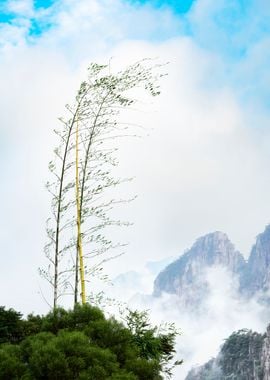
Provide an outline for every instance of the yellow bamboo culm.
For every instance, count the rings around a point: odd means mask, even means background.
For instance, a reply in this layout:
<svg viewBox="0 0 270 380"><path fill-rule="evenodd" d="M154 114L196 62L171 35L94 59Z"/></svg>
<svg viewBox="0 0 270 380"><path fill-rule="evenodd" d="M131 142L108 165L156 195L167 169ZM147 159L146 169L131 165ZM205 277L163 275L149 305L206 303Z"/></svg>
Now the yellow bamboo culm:
<svg viewBox="0 0 270 380"><path fill-rule="evenodd" d="M85 280L85 273L83 255L82 243L81 232L81 220L80 199L80 195L79 172L79 125L78 120L77 118L76 135L76 194L77 216L77 254L79 254L80 273L81 287L81 296L82 304L86 303Z"/></svg>

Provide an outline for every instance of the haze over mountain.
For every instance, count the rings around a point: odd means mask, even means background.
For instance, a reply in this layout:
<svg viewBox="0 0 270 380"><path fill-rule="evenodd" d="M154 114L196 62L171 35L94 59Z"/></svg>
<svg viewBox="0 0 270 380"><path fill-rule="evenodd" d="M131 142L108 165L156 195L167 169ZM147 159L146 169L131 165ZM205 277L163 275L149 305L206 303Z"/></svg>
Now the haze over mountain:
<svg viewBox="0 0 270 380"><path fill-rule="evenodd" d="M180 258L169 265L162 271L158 275L154 283L154 290L153 295L157 297L164 292L177 295L180 303L188 307L198 307L203 303L209 293L208 272L214 268L222 268L232 275L237 285L238 295L242 297L259 296L263 302L267 299L270 286L270 225L268 225L263 233L259 234L255 244L252 249L247 263L242 254L236 250L226 234L221 232L214 232L199 238L191 248L183 254Z"/></svg>
<svg viewBox="0 0 270 380"><path fill-rule="evenodd" d="M226 269L232 274L240 275L245 267L245 261L242 255L237 252L225 233L219 232L215 232L199 238L192 247L177 260L165 268L157 277L154 283L154 295L159 296L163 292L177 295L182 303L187 306L198 306L205 298L209 290L209 286L207 282L207 269L215 267L220 267Z"/></svg>
<svg viewBox="0 0 270 380"><path fill-rule="evenodd" d="M209 330L209 341L205 342L206 335L202 340L198 338L197 343L198 347L203 347L207 350L211 340L211 323L220 327L220 322L224 317L227 324L231 315L237 315L239 320L232 323L230 327L237 326L244 328L250 328L250 322L245 318L248 313L253 314L254 318L266 325L269 320L270 258L270 226L268 225L262 233L258 235L247 262L240 252L236 250L226 234L219 232L214 232L199 238L189 250L159 273L155 280L153 293L154 297L161 300L166 294L173 296L175 301L179 306L179 312L192 316L195 313L201 327ZM266 335L254 333L250 330L234 333L227 341L216 358L209 361L203 366L197 367L188 374L187 380L223 380L229 375L238 380L270 380L270 326ZM201 319L204 313L209 315L209 319ZM221 309L219 308L225 298L226 300ZM234 357L234 363L229 361Z"/></svg>
<svg viewBox="0 0 270 380"><path fill-rule="evenodd" d="M112 282L113 286L113 289L108 289L108 293L113 293L113 296L117 296L117 294L121 294L121 300L127 301L135 295L145 293L151 293L153 284L155 278L161 270L174 260L176 258L170 257L159 261L150 261L145 264L143 271L139 272L135 271L135 270L122 273L115 277Z"/></svg>
<svg viewBox="0 0 270 380"><path fill-rule="evenodd" d="M270 226L267 226L264 232L258 235L248 260L236 249L225 233L219 231L210 233L197 239L194 244L177 259L167 265L154 277L147 268L141 273L127 273L117 278L116 285L117 289L121 288L123 296L128 295L125 300L129 299L129 305L133 307L150 310L154 321L158 322L166 320L174 321L184 334L179 337L178 348L179 357L184 359L184 365L179 368L176 375L179 380L184 380L191 368L198 365L208 362L211 357L216 357L223 342L234 331L245 329L263 334L270 320L269 305L268 301L270 264ZM209 362L206 368L211 367L217 363ZM211 379L219 379L215 377Z"/></svg>
<svg viewBox="0 0 270 380"><path fill-rule="evenodd" d="M246 267L241 280L241 291L245 293L248 296L252 296L256 294L260 294L264 299L268 298L267 293L270 288L270 224L265 229L265 231L257 236L256 242L253 247Z"/></svg>

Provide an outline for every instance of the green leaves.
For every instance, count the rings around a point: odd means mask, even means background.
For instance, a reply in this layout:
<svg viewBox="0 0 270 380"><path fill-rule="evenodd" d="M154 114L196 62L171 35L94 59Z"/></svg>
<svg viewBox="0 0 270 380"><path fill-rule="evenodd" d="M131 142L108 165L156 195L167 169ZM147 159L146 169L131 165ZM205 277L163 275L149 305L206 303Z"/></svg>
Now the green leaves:
<svg viewBox="0 0 270 380"><path fill-rule="evenodd" d="M125 318L127 325L132 334L132 338L134 342L139 349L140 357L147 360L155 360L158 362L160 370L170 378L173 374L173 369L174 367L182 364L182 360L177 360L170 364L174 357L175 353L175 344L176 338L179 334L174 324L168 324L152 327L150 323L147 311L141 311L143 312L129 310Z"/></svg>
<svg viewBox="0 0 270 380"><path fill-rule="evenodd" d="M0 380L45 380L49 379L66 380L155 380L162 379L161 369L163 369L164 347L160 342L160 336L157 332L157 327L153 328L149 324L146 313L131 312L129 319L129 329L113 318L106 319L99 309L87 304L83 306L77 305L74 310L69 311L59 308L42 317L31 315L25 320L19 319L24 336L21 337L21 341L16 344L5 343L0 345Z"/></svg>
<svg viewBox="0 0 270 380"><path fill-rule="evenodd" d="M21 320L22 314L15 311L16 310L10 309L6 310L4 307L0 307L0 344L3 343L8 342L15 343L19 341L20 341L22 334L22 327Z"/></svg>
<svg viewBox="0 0 270 380"><path fill-rule="evenodd" d="M0 380L18 380L24 378L22 377L27 371L26 366L22 359L20 348L18 346L6 345L0 345Z"/></svg>

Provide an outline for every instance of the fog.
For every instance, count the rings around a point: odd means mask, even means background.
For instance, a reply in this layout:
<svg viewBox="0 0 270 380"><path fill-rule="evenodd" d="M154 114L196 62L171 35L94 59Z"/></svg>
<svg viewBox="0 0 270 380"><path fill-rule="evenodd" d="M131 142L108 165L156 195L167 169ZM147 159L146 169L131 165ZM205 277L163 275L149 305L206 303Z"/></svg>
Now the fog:
<svg viewBox="0 0 270 380"><path fill-rule="evenodd" d="M270 319L269 307L261 305L256 297L245 299L238 294L238 278L223 268L217 266L206 269L201 278L208 283L209 290L199 307L194 306L188 307L181 302L181 298L177 295L163 293L161 297L153 297L152 293L154 276L147 269L135 278L134 272L125 274L125 281L121 278L116 278L113 285L105 289L105 294L112 299L122 300L122 306L127 306L132 309L148 310L152 324L159 324L163 322L174 322L181 333L177 340L177 353L175 358L183 359L184 363L175 370L175 378L183 380L191 368L205 363L218 354L219 350L225 339L229 337L232 332L242 329L250 329L264 334ZM109 313L117 313L119 306L115 303L107 309Z"/></svg>

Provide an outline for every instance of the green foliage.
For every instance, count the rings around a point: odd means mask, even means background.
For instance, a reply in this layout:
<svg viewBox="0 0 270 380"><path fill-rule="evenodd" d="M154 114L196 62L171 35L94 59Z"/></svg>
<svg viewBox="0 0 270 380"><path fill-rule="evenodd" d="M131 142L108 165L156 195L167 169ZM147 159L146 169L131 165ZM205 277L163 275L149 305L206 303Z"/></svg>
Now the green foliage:
<svg viewBox="0 0 270 380"><path fill-rule="evenodd" d="M25 364L22 360L21 351L19 347L15 345L7 344L2 344L0 347L0 380L12 380L21 379L22 375L25 373L26 369Z"/></svg>
<svg viewBox="0 0 270 380"><path fill-rule="evenodd" d="M128 312L127 327L113 318L106 319L100 310L87 304L83 306L78 305L72 310L56 309L43 317L30 315L23 321L20 314L11 310L12 315L17 317L17 323L13 324L14 332L9 325L9 335L4 328L4 335L0 336L5 343L0 344L0 380L13 380L19 379L30 380L34 379L39 380L47 379L58 380L103 380L107 379L116 380L157 380L162 379L163 363L165 359L170 357L174 352L172 333L159 333L157 327L151 328L146 313ZM21 334L20 339L13 339L18 328ZM4 311L2 307L2 315L9 315L11 311Z"/></svg>
<svg viewBox="0 0 270 380"><path fill-rule="evenodd" d="M22 335L21 314L13 310L14 309L5 310L5 307L0 307L0 343L11 342L15 342L19 341Z"/></svg>
<svg viewBox="0 0 270 380"><path fill-rule="evenodd" d="M151 327L148 314L146 311L141 312L129 310L126 319L127 324L129 329L132 333L132 339L137 347L139 348L139 353L141 358L148 360L156 361L159 365L160 371L170 378L172 376L172 372L175 367L182 364L182 360L172 361L176 352L174 347L177 335L180 335L173 323L164 325Z"/></svg>
<svg viewBox="0 0 270 380"><path fill-rule="evenodd" d="M160 341L156 339L155 334L158 327L151 328L147 312L129 311L129 312L126 318L127 324L130 330L133 334L133 341L138 347L140 351L140 357L148 359L153 359L157 357L158 353L160 353Z"/></svg>

